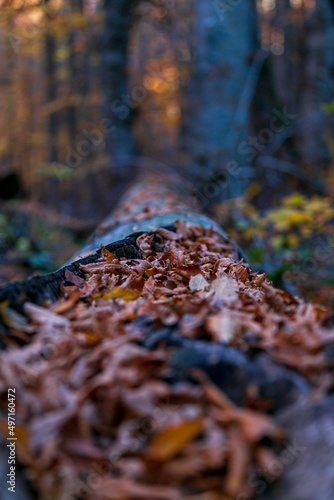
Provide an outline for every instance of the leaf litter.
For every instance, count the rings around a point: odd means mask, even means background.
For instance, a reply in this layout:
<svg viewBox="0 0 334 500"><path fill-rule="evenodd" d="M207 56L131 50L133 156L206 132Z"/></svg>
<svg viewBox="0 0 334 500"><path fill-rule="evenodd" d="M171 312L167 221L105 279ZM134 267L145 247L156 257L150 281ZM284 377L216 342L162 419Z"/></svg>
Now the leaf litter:
<svg viewBox="0 0 334 500"><path fill-rule="evenodd" d="M26 303L24 316L13 313L7 303L1 305L1 316L9 331L7 351L0 354L0 380L1 404L4 408L8 387L16 387L17 423L25 441L17 452L40 499L137 500L236 500L240 494L250 498L254 492L249 478L254 472L265 475L265 464L276 462L275 452L286 435L260 407L238 407L198 369L194 371L192 380L172 382L169 363L174 350L163 342L154 350L144 347L143 340L147 334L171 328L187 338L223 343L249 353L263 351L276 361L299 372L316 387L324 390L334 384L328 381L330 367L323 350L334 342L334 332L323 327L329 314L325 309L302 301L281 290L275 289L265 275L253 272L245 262L238 260L234 248L209 229L176 220L176 232L160 228L153 234L143 234L136 240L144 260L127 260L102 249L99 262L80 267L84 279L69 272L66 277L68 286L62 285L62 297L55 303L42 306ZM3 433L6 425L0 420L0 429Z"/></svg>

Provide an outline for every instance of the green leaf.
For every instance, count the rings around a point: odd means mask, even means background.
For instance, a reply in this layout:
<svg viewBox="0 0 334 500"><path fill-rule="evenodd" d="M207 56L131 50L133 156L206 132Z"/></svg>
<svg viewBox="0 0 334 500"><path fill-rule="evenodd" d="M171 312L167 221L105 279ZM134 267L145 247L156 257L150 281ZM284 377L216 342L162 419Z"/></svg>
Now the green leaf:
<svg viewBox="0 0 334 500"><path fill-rule="evenodd" d="M322 103L321 105L321 109L326 112L329 113L333 113L334 111L334 101L330 103Z"/></svg>

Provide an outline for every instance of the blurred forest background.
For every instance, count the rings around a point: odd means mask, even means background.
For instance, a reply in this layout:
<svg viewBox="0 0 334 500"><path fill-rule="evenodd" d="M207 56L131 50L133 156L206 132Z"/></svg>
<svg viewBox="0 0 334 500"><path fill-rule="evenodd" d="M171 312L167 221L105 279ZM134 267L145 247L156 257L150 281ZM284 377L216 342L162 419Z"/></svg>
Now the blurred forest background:
<svg viewBox="0 0 334 500"><path fill-rule="evenodd" d="M100 220L110 212L128 182L143 170L173 169L192 183L194 206L210 214L242 247L253 268L267 271L276 284L305 297L330 306L334 306L334 206L332 202L334 189L334 0L41 0L2 0L0 19L0 284L58 268L75 252Z"/></svg>

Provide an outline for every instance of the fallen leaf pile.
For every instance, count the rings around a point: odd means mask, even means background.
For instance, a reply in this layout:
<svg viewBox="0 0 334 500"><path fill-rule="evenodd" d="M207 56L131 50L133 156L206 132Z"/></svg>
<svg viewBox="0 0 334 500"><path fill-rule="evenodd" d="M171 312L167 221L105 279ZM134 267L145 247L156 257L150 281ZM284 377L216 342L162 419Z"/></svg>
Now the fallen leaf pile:
<svg viewBox="0 0 334 500"><path fill-rule="evenodd" d="M68 271L60 299L43 307L28 303L24 306L27 319L3 303L0 308L1 318L9 329L8 350L0 355L0 380L1 408L5 410L8 387L16 387L17 444L19 457L41 499L117 500L235 500L251 498L254 490L253 474L258 473L273 482L280 467L276 467L275 449L286 437L269 416L254 406L238 407L198 369L188 379L172 381L169 362L174 351L162 341L155 350L144 347L143 338L167 329L187 338L227 344L248 353L264 351L275 361L296 370L318 389L331 386L330 365L323 351L334 342L334 332L324 328L327 311L272 287L265 275L252 272L247 264L237 260L234 248L209 229L176 221L176 232L160 228L152 234L143 233L136 241L143 259L133 260L119 259L106 249L102 249L100 261L82 267L84 279ZM1 422L1 431L6 433L6 422Z"/></svg>

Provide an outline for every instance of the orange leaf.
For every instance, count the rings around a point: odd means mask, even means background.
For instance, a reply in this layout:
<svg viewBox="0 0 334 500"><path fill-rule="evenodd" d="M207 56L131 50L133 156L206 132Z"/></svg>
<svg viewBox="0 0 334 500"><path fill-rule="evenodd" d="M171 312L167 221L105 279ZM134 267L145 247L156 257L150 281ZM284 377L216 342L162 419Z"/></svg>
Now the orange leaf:
<svg viewBox="0 0 334 500"><path fill-rule="evenodd" d="M33 464L33 458L31 452L29 448L29 434L27 429L23 426L16 423L15 430L15 436L17 439L16 444L19 457L22 463L27 464ZM0 420L0 431L4 436L8 436L8 422L6 421Z"/></svg>
<svg viewBox="0 0 334 500"><path fill-rule="evenodd" d="M102 339L102 337L101 336L88 331L87 331L80 335L79 334L79 338L81 338L84 340L85 344L85 346L90 347L92 347L100 343Z"/></svg>
<svg viewBox="0 0 334 500"><path fill-rule="evenodd" d="M81 294L79 290L74 290L69 293L69 299L64 300L60 300L50 307L51 311L57 314L62 314L70 310L76 303L80 298Z"/></svg>
<svg viewBox="0 0 334 500"><path fill-rule="evenodd" d="M149 459L160 461L167 461L176 455L181 451L203 431L203 419L199 418L197 419L187 420L170 426L157 433L152 440L147 450L146 455Z"/></svg>
<svg viewBox="0 0 334 500"><path fill-rule="evenodd" d="M115 254L112 253L104 247L101 247L101 256L105 259L107 263L112 263L115 257Z"/></svg>

